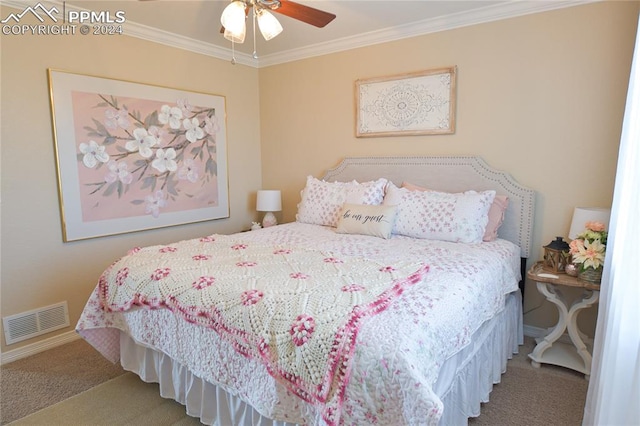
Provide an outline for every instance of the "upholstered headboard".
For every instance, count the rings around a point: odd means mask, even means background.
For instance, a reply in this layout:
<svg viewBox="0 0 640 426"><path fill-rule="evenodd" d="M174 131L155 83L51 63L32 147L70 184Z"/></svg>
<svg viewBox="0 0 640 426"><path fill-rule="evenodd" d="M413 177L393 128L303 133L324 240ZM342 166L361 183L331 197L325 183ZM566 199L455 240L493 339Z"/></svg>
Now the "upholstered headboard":
<svg viewBox="0 0 640 426"><path fill-rule="evenodd" d="M459 192L467 190L496 190L496 193L508 196L509 202L504 221L498 232L499 237L517 244L521 249L521 257L526 258L530 256L534 221L535 191L521 185L508 173L494 169L478 157L451 156L441 157L422 157L347 157L336 167L327 171L323 178L327 181L346 181L355 180L362 182L384 177L399 186L404 182L408 182L431 189L449 192Z"/></svg>

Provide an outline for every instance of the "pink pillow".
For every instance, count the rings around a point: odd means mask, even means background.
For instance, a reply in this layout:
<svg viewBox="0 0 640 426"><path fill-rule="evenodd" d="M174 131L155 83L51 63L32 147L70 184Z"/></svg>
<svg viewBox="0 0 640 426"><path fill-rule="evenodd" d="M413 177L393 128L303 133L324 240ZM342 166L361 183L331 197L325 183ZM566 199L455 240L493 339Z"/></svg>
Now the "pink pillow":
<svg viewBox="0 0 640 426"><path fill-rule="evenodd" d="M497 237L498 230L503 222L505 212L508 206L508 197L503 195L496 195L492 204L489 209L488 216L488 221L483 238L484 242L494 241ZM421 187L407 182L403 182L401 187L413 191L429 191L430 189Z"/></svg>

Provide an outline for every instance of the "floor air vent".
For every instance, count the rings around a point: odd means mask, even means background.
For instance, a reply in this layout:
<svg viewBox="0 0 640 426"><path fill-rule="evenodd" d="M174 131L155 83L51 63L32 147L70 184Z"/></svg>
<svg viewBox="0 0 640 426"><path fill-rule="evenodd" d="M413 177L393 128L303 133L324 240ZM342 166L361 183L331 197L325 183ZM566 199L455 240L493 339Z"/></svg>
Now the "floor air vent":
<svg viewBox="0 0 640 426"><path fill-rule="evenodd" d="M6 343L8 345L66 327L70 325L67 302L64 302L2 318Z"/></svg>

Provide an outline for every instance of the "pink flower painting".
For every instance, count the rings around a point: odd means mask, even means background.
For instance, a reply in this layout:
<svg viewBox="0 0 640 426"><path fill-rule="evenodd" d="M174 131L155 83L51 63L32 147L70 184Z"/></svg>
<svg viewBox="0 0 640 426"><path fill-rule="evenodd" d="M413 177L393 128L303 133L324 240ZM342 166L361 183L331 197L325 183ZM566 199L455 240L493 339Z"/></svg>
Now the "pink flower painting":
<svg viewBox="0 0 640 426"><path fill-rule="evenodd" d="M215 108L192 106L187 99L175 99L172 103L75 91L71 93L77 148L77 162L83 221L90 221L139 216L147 216L151 219L159 217L165 213L203 208L218 204L217 179L217 144L218 118Z"/></svg>
<svg viewBox="0 0 640 426"><path fill-rule="evenodd" d="M51 111L53 122L64 241L72 241L229 217L229 203L226 142L226 109L224 96L71 73L49 69Z"/></svg>

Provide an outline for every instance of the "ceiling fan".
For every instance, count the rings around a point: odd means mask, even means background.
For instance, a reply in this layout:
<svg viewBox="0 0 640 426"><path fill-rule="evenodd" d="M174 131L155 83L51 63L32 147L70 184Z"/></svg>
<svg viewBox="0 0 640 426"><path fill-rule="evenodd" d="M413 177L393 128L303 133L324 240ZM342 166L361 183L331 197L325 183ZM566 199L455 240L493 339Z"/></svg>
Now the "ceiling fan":
<svg viewBox="0 0 640 426"><path fill-rule="evenodd" d="M246 35L246 20L251 10L253 11L254 47L253 57L257 59L257 54L255 50L255 44L256 22L264 38L268 41L282 32L283 28L272 12L284 15L319 28L323 28L336 18L335 14L327 12L289 0L232 0L223 11L220 19L222 24L220 31L224 37L232 42L232 51L234 43L243 43ZM236 63L234 56L231 63Z"/></svg>
<svg viewBox="0 0 640 426"><path fill-rule="evenodd" d="M236 4L236 7L243 6L245 11L245 15L248 15L250 7L254 7L255 12L266 11L272 11L301 21L317 27L322 28L335 19L336 15L289 0L235 0L231 4ZM229 9L230 5L225 10Z"/></svg>
<svg viewBox="0 0 640 426"><path fill-rule="evenodd" d="M249 9L253 6L257 9L267 9L278 13L301 21L314 26L321 28L325 26L333 20L337 15L330 13L288 0L238 0L238 2L243 3L248 16ZM141 0L145 2L150 0Z"/></svg>
<svg viewBox="0 0 640 426"><path fill-rule="evenodd" d="M221 32L225 38L232 42L232 63L235 63L234 43L243 43L246 35L246 19L252 9L254 51L252 56L257 60L255 33L256 35L256 23L266 41L270 40L282 32L283 28L271 11L287 16L317 27L322 28L337 17L330 13L288 0L233 0L224 9L220 18L222 25Z"/></svg>

